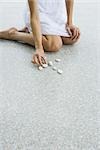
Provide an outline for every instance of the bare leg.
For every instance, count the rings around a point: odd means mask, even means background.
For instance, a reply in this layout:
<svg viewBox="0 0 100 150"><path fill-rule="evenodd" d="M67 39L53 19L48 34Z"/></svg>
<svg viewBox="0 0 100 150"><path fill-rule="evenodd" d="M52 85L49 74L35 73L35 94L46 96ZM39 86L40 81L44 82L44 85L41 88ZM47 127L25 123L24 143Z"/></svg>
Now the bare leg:
<svg viewBox="0 0 100 150"><path fill-rule="evenodd" d="M16 29L14 28L12 29L11 27L11 29L4 31L0 32L0 39L5 39L10 40L21 41L31 45L34 46L34 38L32 33L26 33L20 32ZM47 36L42 36L43 46L46 51L57 51L61 48L62 44L62 42L61 37L57 36L53 36L45 35Z"/></svg>
<svg viewBox="0 0 100 150"><path fill-rule="evenodd" d="M27 33L23 33L19 31L15 28L11 28L11 29L0 32L0 39L3 39L12 40L26 42L24 43L30 44L34 46L34 41L32 35L32 34Z"/></svg>
<svg viewBox="0 0 100 150"><path fill-rule="evenodd" d="M62 37L63 44L66 45L73 45L74 44L78 41L80 36L79 37L73 40L71 38L67 37Z"/></svg>

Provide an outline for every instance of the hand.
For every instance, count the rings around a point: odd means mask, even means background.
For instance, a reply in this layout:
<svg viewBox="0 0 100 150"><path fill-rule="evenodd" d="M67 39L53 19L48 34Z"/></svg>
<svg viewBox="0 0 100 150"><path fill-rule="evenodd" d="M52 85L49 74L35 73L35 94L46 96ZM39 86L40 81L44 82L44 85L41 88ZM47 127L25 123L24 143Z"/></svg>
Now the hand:
<svg viewBox="0 0 100 150"><path fill-rule="evenodd" d="M71 39L73 42L78 40L80 37L80 29L77 27L73 25L70 25L66 24L66 28L69 34Z"/></svg>
<svg viewBox="0 0 100 150"><path fill-rule="evenodd" d="M46 58L44 52L44 50L38 49L36 49L36 51L34 55L33 56L32 63L39 65L43 66L41 65L46 64L47 64Z"/></svg>

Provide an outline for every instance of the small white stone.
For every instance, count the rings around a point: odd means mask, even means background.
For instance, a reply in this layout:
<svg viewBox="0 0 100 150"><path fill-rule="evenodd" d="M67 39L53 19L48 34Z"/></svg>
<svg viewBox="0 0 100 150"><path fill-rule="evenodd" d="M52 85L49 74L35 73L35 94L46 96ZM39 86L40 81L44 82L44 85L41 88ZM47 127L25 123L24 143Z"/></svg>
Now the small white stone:
<svg viewBox="0 0 100 150"><path fill-rule="evenodd" d="M58 68L57 73L62 74L63 72L60 68L59 70Z"/></svg>
<svg viewBox="0 0 100 150"><path fill-rule="evenodd" d="M52 69L55 71L58 69L54 66Z"/></svg>
<svg viewBox="0 0 100 150"><path fill-rule="evenodd" d="M55 59L56 62L60 62L62 60L60 59Z"/></svg>
<svg viewBox="0 0 100 150"><path fill-rule="evenodd" d="M45 68L47 68L49 66L46 64L41 65Z"/></svg>
<svg viewBox="0 0 100 150"><path fill-rule="evenodd" d="M49 61L48 64L49 66L53 66L53 62L51 61Z"/></svg>
<svg viewBox="0 0 100 150"><path fill-rule="evenodd" d="M40 66L37 68L41 71L44 69L42 68L44 67Z"/></svg>

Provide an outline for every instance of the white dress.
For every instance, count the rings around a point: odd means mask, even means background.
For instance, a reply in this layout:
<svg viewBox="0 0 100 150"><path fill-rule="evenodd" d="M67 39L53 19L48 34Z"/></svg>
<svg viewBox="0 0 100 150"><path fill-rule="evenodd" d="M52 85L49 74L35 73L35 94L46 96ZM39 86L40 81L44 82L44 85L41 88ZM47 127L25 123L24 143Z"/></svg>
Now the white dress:
<svg viewBox="0 0 100 150"><path fill-rule="evenodd" d="M69 37L69 35L67 31L65 26L67 21L67 14L65 0L38 0L38 5L40 21L42 34L45 35L57 35L62 36ZM30 23L30 15L29 8L28 6L25 12L25 23L28 28L31 33L32 31Z"/></svg>

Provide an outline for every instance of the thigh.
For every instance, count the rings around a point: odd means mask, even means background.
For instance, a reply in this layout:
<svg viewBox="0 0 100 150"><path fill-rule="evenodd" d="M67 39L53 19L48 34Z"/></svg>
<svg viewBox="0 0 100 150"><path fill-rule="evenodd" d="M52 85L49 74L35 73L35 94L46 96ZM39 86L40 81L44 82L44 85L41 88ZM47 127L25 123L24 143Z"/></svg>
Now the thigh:
<svg viewBox="0 0 100 150"><path fill-rule="evenodd" d="M60 36L52 35L42 35L42 37L43 43L48 44L52 45L50 44L57 44L55 43L62 45L62 38ZM31 39L34 39L33 33L31 33L29 34Z"/></svg>
<svg viewBox="0 0 100 150"><path fill-rule="evenodd" d="M52 35L44 35L47 40L51 43L62 43L62 40L60 36Z"/></svg>

